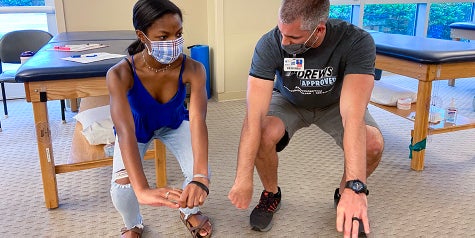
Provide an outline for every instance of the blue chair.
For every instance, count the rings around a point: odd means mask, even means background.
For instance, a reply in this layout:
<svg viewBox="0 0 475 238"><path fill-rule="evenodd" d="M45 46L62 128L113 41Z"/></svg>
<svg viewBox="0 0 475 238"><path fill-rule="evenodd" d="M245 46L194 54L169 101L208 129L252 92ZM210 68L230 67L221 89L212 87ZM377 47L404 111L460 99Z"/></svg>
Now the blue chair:
<svg viewBox="0 0 475 238"><path fill-rule="evenodd" d="M0 81L2 96L5 118L8 118L8 111L6 99L5 87L4 83L16 83L15 79L16 71L21 66L20 56L22 52L29 51L35 52L42 48L53 37L50 33L40 30L19 30L6 33L0 40ZM61 100L62 119L65 121L64 108L65 110L65 104L64 100ZM0 132L1 130L1 123L0 125Z"/></svg>

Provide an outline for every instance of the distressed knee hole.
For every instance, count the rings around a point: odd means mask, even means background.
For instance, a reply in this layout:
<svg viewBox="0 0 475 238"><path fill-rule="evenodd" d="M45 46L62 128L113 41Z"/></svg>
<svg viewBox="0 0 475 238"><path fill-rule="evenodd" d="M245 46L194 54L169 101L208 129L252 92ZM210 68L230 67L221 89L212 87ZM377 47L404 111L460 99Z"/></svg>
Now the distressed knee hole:
<svg viewBox="0 0 475 238"><path fill-rule="evenodd" d="M117 171L115 175L115 181L117 184L124 185L130 184L130 181L127 173L125 169L123 170Z"/></svg>

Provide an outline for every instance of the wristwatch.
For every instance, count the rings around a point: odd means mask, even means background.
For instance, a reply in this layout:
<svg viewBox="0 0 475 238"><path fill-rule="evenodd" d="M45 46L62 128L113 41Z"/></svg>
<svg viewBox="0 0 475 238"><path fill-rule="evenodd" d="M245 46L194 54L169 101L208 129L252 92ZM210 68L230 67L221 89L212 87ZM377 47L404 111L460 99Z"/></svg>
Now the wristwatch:
<svg viewBox="0 0 475 238"><path fill-rule="evenodd" d="M361 181L357 179L355 180L351 180L346 182L345 188L349 188L354 191L354 192L358 194L360 193L364 193L367 195L369 194L369 190L367 188L366 184L365 184Z"/></svg>

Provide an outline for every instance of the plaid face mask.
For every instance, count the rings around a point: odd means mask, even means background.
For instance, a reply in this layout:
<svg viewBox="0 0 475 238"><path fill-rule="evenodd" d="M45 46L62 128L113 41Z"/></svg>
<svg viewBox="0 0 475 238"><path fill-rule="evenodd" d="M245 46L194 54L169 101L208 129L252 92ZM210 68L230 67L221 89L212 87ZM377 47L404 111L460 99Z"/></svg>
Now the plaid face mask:
<svg viewBox="0 0 475 238"><path fill-rule="evenodd" d="M162 64L170 64L172 63L182 54L184 41L183 37L179 37L178 39L166 41L152 41L146 36L145 36L150 43L152 49L149 49L147 45L145 44L147 48L148 52L149 55L153 56L156 60Z"/></svg>

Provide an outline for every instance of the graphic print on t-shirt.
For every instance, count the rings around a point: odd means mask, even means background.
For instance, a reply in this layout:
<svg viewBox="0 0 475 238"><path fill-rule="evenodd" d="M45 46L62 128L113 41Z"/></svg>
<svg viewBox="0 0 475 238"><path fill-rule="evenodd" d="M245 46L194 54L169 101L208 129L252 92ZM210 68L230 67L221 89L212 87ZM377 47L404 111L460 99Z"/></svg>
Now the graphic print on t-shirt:
<svg viewBox="0 0 475 238"><path fill-rule="evenodd" d="M334 68L330 66L322 69L306 69L302 71L290 71L284 72L284 77L287 78L286 82L283 86L292 93L299 92L302 94L312 94L317 95L324 94L331 91L335 85L336 79L336 75L333 75L334 71Z"/></svg>

